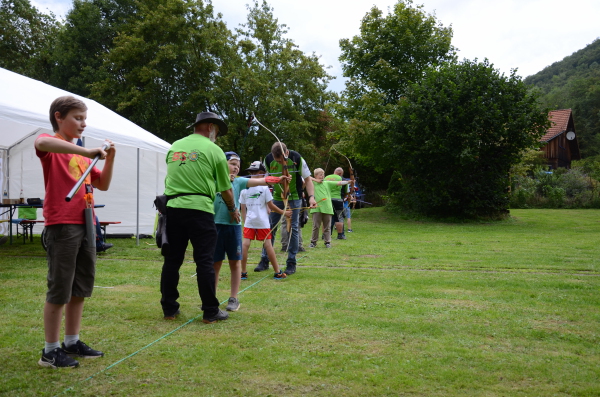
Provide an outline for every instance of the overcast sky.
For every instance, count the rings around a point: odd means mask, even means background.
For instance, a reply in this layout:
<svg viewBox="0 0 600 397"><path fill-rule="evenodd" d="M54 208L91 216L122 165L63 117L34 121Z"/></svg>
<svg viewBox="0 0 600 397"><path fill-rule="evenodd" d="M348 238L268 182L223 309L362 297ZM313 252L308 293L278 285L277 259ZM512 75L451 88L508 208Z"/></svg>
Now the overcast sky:
<svg viewBox="0 0 600 397"><path fill-rule="evenodd" d="M459 59L487 58L502 72L508 75L512 68L518 68L518 74L524 77L535 73L586 46L600 36L600 0L572 0L568 1L546 0L415 0L413 4L423 4L426 12L432 14L445 26L452 25L454 33L452 43L458 50ZM344 80L341 75L339 39L357 36L362 18L374 5L385 12L397 2L396 0L269 0L276 18L289 29L288 38L292 39L304 53L317 53L323 65L332 67L327 71L338 78L330 83L330 88L339 92L344 88ZM248 0L213 0L215 11L221 13L231 31L246 19ZM64 16L71 7L72 0L30 0L42 13L50 10L58 16Z"/></svg>

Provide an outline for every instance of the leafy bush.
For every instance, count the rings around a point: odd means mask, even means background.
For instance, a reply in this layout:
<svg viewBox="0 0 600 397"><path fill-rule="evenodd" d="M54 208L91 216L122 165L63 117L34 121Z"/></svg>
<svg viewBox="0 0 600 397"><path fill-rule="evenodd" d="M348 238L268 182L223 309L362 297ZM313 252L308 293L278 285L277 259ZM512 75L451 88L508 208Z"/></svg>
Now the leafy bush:
<svg viewBox="0 0 600 397"><path fill-rule="evenodd" d="M564 204L565 198L566 196L565 189L558 187L548 187L546 192L546 196L548 199L549 206L552 208L561 208Z"/></svg>
<svg viewBox="0 0 600 397"><path fill-rule="evenodd" d="M598 195L598 181L586 174L581 167L569 169L559 169L552 172L539 168L534 171L532 177L517 175L513 179L510 203L511 208L600 208L600 199Z"/></svg>
<svg viewBox="0 0 600 397"><path fill-rule="evenodd" d="M572 167L582 170L582 172L586 174L590 177L596 180L600 180L600 156L594 156L592 157L588 157L584 159L577 161L572 161Z"/></svg>
<svg viewBox="0 0 600 397"><path fill-rule="evenodd" d="M560 176L560 182L561 186L565 189L566 195L570 197L575 197L583 193L592 188L590 178L586 175L579 169L572 169Z"/></svg>
<svg viewBox="0 0 600 397"><path fill-rule="evenodd" d="M508 77L499 74L487 60L481 62L465 60L461 63L447 64L437 69L429 70L421 83L412 85L405 98L399 101L397 110L390 120L386 143L397 159L394 167L398 172L389 185L390 202L406 211L434 217L483 218L501 218L507 215L509 204L508 190L510 166L520 161L523 150L536 145L547 128L547 112L540 108L535 95L531 93L514 72Z"/></svg>

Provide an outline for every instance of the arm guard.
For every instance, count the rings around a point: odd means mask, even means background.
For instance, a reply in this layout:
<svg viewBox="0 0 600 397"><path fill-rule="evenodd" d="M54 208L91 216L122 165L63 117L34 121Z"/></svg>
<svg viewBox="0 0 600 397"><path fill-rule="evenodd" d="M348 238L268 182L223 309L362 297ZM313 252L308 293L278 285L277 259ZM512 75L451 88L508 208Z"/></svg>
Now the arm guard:
<svg viewBox="0 0 600 397"><path fill-rule="evenodd" d="M265 182L268 184L275 184L280 182L281 180L281 178L280 177L270 176L266 176L265 178Z"/></svg>

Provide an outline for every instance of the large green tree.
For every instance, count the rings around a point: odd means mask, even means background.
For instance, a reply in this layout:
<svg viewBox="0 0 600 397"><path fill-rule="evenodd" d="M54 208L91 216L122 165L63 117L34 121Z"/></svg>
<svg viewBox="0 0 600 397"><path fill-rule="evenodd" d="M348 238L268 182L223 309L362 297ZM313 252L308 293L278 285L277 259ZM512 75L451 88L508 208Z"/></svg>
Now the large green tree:
<svg viewBox="0 0 600 397"><path fill-rule="evenodd" d="M325 108L333 98L333 94L327 92L327 83L331 78L320 63L317 56L304 54L293 41L286 37L287 29L285 24L280 24L267 2L255 1L248 9L247 22L236 30L235 53L230 55L236 61L227 63L220 68L222 81L216 93L217 100L227 117L231 133L220 140L220 144L240 153L247 162L257 160L270 150L275 138L262 127L250 129L247 123L248 117L253 114L264 126L272 131L292 149L300 151L305 156L315 155L315 148L325 135L330 120L326 115Z"/></svg>
<svg viewBox="0 0 600 397"><path fill-rule="evenodd" d="M0 0L0 67L34 78L47 81L50 73L51 67L50 55L52 48L53 39L58 31L60 24L55 20L55 16L51 13L47 15L38 11L28 0Z"/></svg>
<svg viewBox="0 0 600 397"><path fill-rule="evenodd" d="M131 23L139 17L135 0L74 0L73 7L68 13L64 24L56 38L52 54L52 59L54 66L50 79L50 84L83 96L89 96L91 92L91 84L103 79L101 67L107 55L112 48L114 39L127 23Z"/></svg>
<svg viewBox="0 0 600 397"><path fill-rule="evenodd" d="M454 58L454 49L451 44L452 32L451 27L445 27L437 21L434 15L427 14L420 5L414 7L411 0L400 0L387 15L375 6L363 17L360 28L360 34L350 39L340 39L341 54L340 58L345 77L349 78L344 94L346 115L361 120L378 120L386 110L385 105L389 105L393 108L404 93L408 85L423 78L424 71Z"/></svg>
<svg viewBox="0 0 600 397"><path fill-rule="evenodd" d="M480 217L498 218L507 213L508 201L509 171L512 165L518 162L524 149L535 146L548 127L547 110L541 107L537 98L514 72L507 78L486 61L482 62L465 60L461 63L450 63L428 71L424 79L417 84L412 84L389 123L389 132L379 138L385 142L386 152L394 154L383 160L387 167L394 167L397 172L390 185L390 193L394 203L409 211L435 216Z"/></svg>
<svg viewBox="0 0 600 397"><path fill-rule="evenodd" d="M249 8L248 21L235 35L229 30L219 15L214 15L212 6L199 0L152 0L139 3L138 18L123 24L105 58L100 72L104 78L93 84L92 96L152 132L169 141L177 139L189 133L186 128L198 112L208 110L216 112L226 119L231 132L217 141L222 147L243 152L248 162L257 159L269 150L274 138L262 128L249 130L247 119L254 113L257 119L283 139L294 144L309 141L312 134L319 130L319 117L330 97L325 90L329 78L316 57L303 54L292 41L284 37L286 30L284 25L279 25L267 3L255 3Z"/></svg>
<svg viewBox="0 0 600 397"><path fill-rule="evenodd" d="M376 140L386 135L386 121L398 106L398 102L405 94L409 85L422 79L426 70L436 67L454 58L455 50L451 44L452 32L451 27L444 27L434 16L425 12L422 5L413 5L412 0L399 0L387 14L374 6L362 19L360 27L360 34L350 39L340 39L341 54L340 58L345 77L349 78L341 98L341 105L336 108L337 114L347 122L342 128L341 139L347 155L355 159L358 168L368 168L371 174L374 170L379 177L363 178L370 190L384 190L391 176L391 170L382 166L382 158L396 159L393 152L379 150ZM385 139L379 143L386 143Z"/></svg>
<svg viewBox="0 0 600 397"><path fill-rule="evenodd" d="M168 141L173 141L189 133L186 128L200 111L209 110L222 114L215 99L214 90L218 89L221 65L227 62L232 44L232 35L220 17L214 15L212 6L199 0L149 0L139 3L138 18L122 27L103 63L102 72L106 78L93 84L92 96L141 126Z"/></svg>

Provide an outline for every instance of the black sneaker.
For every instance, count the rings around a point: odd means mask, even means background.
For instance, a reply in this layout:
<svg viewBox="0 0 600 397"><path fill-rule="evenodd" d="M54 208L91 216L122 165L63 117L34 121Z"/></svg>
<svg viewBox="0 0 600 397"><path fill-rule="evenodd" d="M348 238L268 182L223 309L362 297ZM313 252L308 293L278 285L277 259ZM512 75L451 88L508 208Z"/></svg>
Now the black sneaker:
<svg viewBox="0 0 600 397"><path fill-rule="evenodd" d="M283 247L282 245L281 252L287 252L287 246Z"/></svg>
<svg viewBox="0 0 600 397"><path fill-rule="evenodd" d="M290 275L294 274L296 271L296 265L297 264L287 263L286 268L284 272L285 274Z"/></svg>
<svg viewBox="0 0 600 397"><path fill-rule="evenodd" d="M79 339L76 343L67 348L63 342L62 345L62 349L67 355L80 357L85 358L96 358L103 357L104 353L100 351L95 350L86 345L85 343L80 340Z"/></svg>
<svg viewBox="0 0 600 397"><path fill-rule="evenodd" d="M97 245L96 250L96 252L104 252L109 249L113 247L113 244L109 243L103 243L99 245Z"/></svg>
<svg viewBox="0 0 600 397"><path fill-rule="evenodd" d="M167 320L175 320L181 313L179 309L173 314L169 315L164 315L164 319Z"/></svg>
<svg viewBox="0 0 600 397"><path fill-rule="evenodd" d="M73 359L66 354L62 348L56 348L49 353L45 353L45 349L42 349L42 355L38 363L40 366L45 367L56 369L57 368L74 368L79 366L79 362Z"/></svg>
<svg viewBox="0 0 600 397"><path fill-rule="evenodd" d="M257 266L254 270L255 272L259 272L264 271L269 269L269 262L262 259L261 260Z"/></svg>
<svg viewBox="0 0 600 397"><path fill-rule="evenodd" d="M304 247L299 247L298 250L298 252L305 252L306 251Z"/></svg>
<svg viewBox="0 0 600 397"><path fill-rule="evenodd" d="M325 248L331 248L331 244L329 243L325 243Z"/></svg>
<svg viewBox="0 0 600 397"><path fill-rule="evenodd" d="M218 321L228 320L229 314L219 309L218 308L218 312L212 316L204 317L202 321L207 324L212 324L217 322Z"/></svg>
<svg viewBox="0 0 600 397"><path fill-rule="evenodd" d="M343 234L338 234L337 239L340 240L346 240L346 236Z"/></svg>
<svg viewBox="0 0 600 397"><path fill-rule="evenodd" d="M242 272L241 275L241 280L246 280L248 279L248 275L247 272Z"/></svg>
<svg viewBox="0 0 600 397"><path fill-rule="evenodd" d="M287 277L286 273L283 273L280 269L279 273L275 273L274 275L274 279L277 280L282 280L286 278Z"/></svg>

